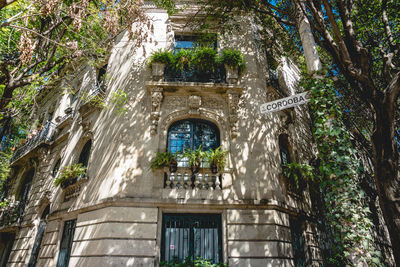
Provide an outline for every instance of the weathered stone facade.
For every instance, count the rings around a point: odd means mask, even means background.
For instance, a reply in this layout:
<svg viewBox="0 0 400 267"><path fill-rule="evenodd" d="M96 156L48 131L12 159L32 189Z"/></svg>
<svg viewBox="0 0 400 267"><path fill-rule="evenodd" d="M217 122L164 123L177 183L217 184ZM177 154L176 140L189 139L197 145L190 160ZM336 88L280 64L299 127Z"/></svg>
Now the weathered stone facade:
<svg viewBox="0 0 400 267"><path fill-rule="evenodd" d="M249 24L243 22L243 28L234 35L219 36L218 49L233 48L242 50L247 62L246 70L237 83L202 83L154 81L146 64L142 48L136 48L126 35L121 35L110 53L107 69L106 89L103 96L107 107L92 105L74 96L86 94L90 96L96 89L96 68L84 63L58 85L40 93L40 109L36 112L38 120L45 121L49 118L52 122L49 140L39 140L37 146L33 146L13 160L14 177L11 194L19 195L27 173L34 168L34 175L22 221L1 227L0 231L16 233L7 266L27 266L32 257L35 240L46 207L50 207L36 266L57 266L65 221L77 219L70 254L69 266L157 266L162 259L163 241L163 214L221 214L222 261L232 266L294 266L290 221L300 214L312 216L307 189L297 195L290 193L282 174L279 141L279 136L284 133L289 139L291 159L300 163L308 162L313 155L307 108L303 106L261 116L258 109L262 103L284 97L269 82L265 53L260 49ZM166 170L150 170L150 162L155 153L167 150L169 128L175 122L188 118L209 121L218 128L221 147L228 151L228 165L214 182L206 169L194 180L195 187L183 178L186 170L181 169L182 176L173 178ZM184 16L169 17L166 12L153 8L147 12L153 17L155 42L143 44L147 53L162 48L173 48L175 35L193 33L188 29L182 28ZM59 159L61 167L78 162L82 148L90 139L92 143L86 177L64 189L54 186L53 170ZM321 261L315 226L311 221L303 220L301 232L304 239L304 255L308 265L318 265ZM283 92L289 95L296 94L299 71L289 59L283 59L279 71L279 83ZM126 92L128 97L125 114L117 114L113 94L119 90Z"/></svg>

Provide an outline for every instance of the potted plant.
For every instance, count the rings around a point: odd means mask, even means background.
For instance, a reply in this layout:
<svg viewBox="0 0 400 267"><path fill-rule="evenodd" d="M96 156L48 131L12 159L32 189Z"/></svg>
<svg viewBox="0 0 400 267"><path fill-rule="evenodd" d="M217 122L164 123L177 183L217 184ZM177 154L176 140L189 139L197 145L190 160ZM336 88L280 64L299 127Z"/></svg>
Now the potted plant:
<svg viewBox="0 0 400 267"><path fill-rule="evenodd" d="M164 74L165 66L173 63L174 59L172 52L165 50L158 50L151 55L148 62L149 66L152 70L152 76L154 81L159 81L163 80Z"/></svg>
<svg viewBox="0 0 400 267"><path fill-rule="evenodd" d="M192 50L184 49L180 49L174 56L173 66L175 71L188 71L190 68L192 64L193 52Z"/></svg>
<svg viewBox="0 0 400 267"><path fill-rule="evenodd" d="M237 82L240 74L244 71L245 67L245 62L244 58L242 54L239 50L233 49L224 49L218 59L219 62L225 66L226 72L226 79L227 83L232 84Z"/></svg>
<svg viewBox="0 0 400 267"><path fill-rule="evenodd" d="M199 47L194 50L193 54L192 63L195 69L204 74L208 73L213 72L216 70L218 64L217 63L217 52L214 48L210 47Z"/></svg>
<svg viewBox="0 0 400 267"><path fill-rule="evenodd" d="M151 167L153 171L157 170L157 169L165 167L169 167L169 170L172 172L176 172L177 170L177 154L172 153L168 151L166 152L157 152L155 157L152 159L151 163Z"/></svg>
<svg viewBox="0 0 400 267"><path fill-rule="evenodd" d="M218 147L218 148L214 150L212 149L206 153L206 157L208 164L209 162L210 168L212 173L217 173L224 169L226 162L227 151L221 149L221 147Z"/></svg>
<svg viewBox="0 0 400 267"><path fill-rule="evenodd" d="M63 189L75 183L79 178L83 177L86 173L87 168L80 163L76 163L78 164L73 164L66 166L61 169L60 173L54 180L54 184L57 186L61 186Z"/></svg>
<svg viewBox="0 0 400 267"><path fill-rule="evenodd" d="M203 151L201 145L200 145L198 149L195 150L187 149L182 153L182 157L184 157L188 159L190 167L193 173L197 173L199 170L202 162L206 155L206 152Z"/></svg>

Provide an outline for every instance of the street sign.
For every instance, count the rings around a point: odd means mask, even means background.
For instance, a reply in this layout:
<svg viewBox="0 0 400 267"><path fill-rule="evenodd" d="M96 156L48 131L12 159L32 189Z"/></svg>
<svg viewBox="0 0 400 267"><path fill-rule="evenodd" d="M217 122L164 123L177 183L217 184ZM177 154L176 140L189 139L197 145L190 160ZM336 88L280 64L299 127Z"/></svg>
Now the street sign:
<svg viewBox="0 0 400 267"><path fill-rule="evenodd" d="M263 114L279 111L284 109L289 108L303 104L307 103L309 100L306 98L307 92L306 92L294 95L284 98L270 102L263 104L260 107L260 113Z"/></svg>

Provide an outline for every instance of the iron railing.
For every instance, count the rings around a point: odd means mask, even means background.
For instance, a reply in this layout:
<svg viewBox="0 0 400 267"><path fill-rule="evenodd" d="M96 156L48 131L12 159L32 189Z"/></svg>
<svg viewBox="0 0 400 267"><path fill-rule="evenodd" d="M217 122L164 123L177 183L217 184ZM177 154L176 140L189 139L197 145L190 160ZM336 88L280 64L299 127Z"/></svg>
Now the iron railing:
<svg viewBox="0 0 400 267"><path fill-rule="evenodd" d="M26 141L22 146L16 149L11 159L11 163L15 161L27 153L35 148L39 145L43 143L50 142L52 141L55 133L56 127L56 125L50 121L48 121L41 130L37 133L31 138Z"/></svg>
<svg viewBox="0 0 400 267"><path fill-rule="evenodd" d="M189 82L212 83L225 83L226 77L226 72L224 67L220 67L214 70L206 71L200 71L193 68L186 70L175 70L170 66L166 66L164 74L164 81L169 82Z"/></svg>
<svg viewBox="0 0 400 267"><path fill-rule="evenodd" d="M24 213L25 203L21 201L14 201L16 202L11 202L1 209L0 218L0 226L7 226L17 222L20 222Z"/></svg>

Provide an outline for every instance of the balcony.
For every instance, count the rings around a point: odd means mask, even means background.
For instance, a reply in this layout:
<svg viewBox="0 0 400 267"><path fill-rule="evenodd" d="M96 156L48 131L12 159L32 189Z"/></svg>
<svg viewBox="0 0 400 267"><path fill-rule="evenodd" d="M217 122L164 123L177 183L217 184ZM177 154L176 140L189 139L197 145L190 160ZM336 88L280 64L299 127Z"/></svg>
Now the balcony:
<svg viewBox="0 0 400 267"><path fill-rule="evenodd" d="M0 209L0 225L1 227L10 226L14 224L15 223L19 223L21 220L24 212L25 204L24 202L14 201L15 202L11 202L4 207Z"/></svg>
<svg viewBox="0 0 400 267"><path fill-rule="evenodd" d="M162 195L163 198L191 199L211 199L218 200L222 199L222 173L212 173L210 168L201 168L197 173L193 173L189 167L179 167L175 172L171 172L168 168L164 168L164 187Z"/></svg>
<svg viewBox="0 0 400 267"><path fill-rule="evenodd" d="M98 109L102 109L104 106L104 101L105 89L104 84L97 83L93 86L93 90L90 94L84 95L81 97L82 101L79 108L79 111L83 118L85 118L89 115L94 111Z"/></svg>
<svg viewBox="0 0 400 267"><path fill-rule="evenodd" d="M214 71L210 71L202 72L195 69L181 70L174 70L171 66L166 66L164 74L164 82L186 82L209 83L225 83L226 79L226 71L224 67L219 67Z"/></svg>
<svg viewBox="0 0 400 267"><path fill-rule="evenodd" d="M44 143L47 144L52 141L56 130L56 126L53 122L48 121L43 127L41 130L36 133L33 137L29 138L26 139L26 141L23 145L16 149L11 159L11 162L14 162L36 148L40 145Z"/></svg>

